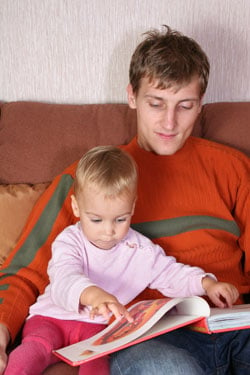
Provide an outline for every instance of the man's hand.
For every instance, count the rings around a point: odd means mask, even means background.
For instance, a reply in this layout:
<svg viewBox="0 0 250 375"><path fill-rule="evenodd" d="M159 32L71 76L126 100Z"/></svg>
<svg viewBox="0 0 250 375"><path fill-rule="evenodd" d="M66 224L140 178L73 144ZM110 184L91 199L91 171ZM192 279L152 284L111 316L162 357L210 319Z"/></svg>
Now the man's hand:
<svg viewBox="0 0 250 375"><path fill-rule="evenodd" d="M0 324L0 375L3 375L4 373L5 368L7 364L7 361L8 357L6 353L6 351L8 344L10 340L10 336L9 332L7 328L4 324Z"/></svg>
<svg viewBox="0 0 250 375"><path fill-rule="evenodd" d="M100 288L95 286L90 286L83 291L80 298L80 303L83 305L89 305L93 307L90 314L91 319L98 315L102 315L108 321L110 317L110 313L114 314L115 318L120 319L124 317L130 322L134 322L132 317L127 310L124 305L120 304L116 297Z"/></svg>
<svg viewBox="0 0 250 375"><path fill-rule="evenodd" d="M216 306L221 308L228 307L232 307L233 303L236 301L239 296L239 293L237 289L234 285L228 283L222 282L218 282L208 276L202 279L202 285L207 294L210 299L215 305Z"/></svg>

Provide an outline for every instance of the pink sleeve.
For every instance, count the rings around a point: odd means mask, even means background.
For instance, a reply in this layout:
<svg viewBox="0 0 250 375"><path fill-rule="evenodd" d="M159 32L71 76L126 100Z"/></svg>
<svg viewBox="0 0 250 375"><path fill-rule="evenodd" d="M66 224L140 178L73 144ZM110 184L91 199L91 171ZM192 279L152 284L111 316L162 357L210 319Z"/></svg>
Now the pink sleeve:
<svg viewBox="0 0 250 375"><path fill-rule="evenodd" d="M206 294L202 286L202 278L208 275L216 280L215 276L211 274L206 274L201 268L197 267L193 267L176 262L176 260L174 257L166 256L163 250L156 244L152 250L154 253L154 262L152 265L152 281L149 286L152 289L156 289L166 296L171 297L186 297L194 295L202 295Z"/></svg>
<svg viewBox="0 0 250 375"><path fill-rule="evenodd" d="M68 228L61 233L52 245L52 258L49 263L48 272L50 278L51 290L51 298L55 304L61 307L67 311L79 312L79 300L82 292L87 286L95 285L84 273L83 262L84 264L84 252L79 246L79 239L69 234L70 230Z"/></svg>

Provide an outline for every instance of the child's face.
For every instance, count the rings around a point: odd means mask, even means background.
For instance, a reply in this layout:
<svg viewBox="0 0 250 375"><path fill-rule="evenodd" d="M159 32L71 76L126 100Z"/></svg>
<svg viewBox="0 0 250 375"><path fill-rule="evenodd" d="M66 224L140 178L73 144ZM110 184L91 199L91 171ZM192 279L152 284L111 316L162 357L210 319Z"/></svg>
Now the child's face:
<svg viewBox="0 0 250 375"><path fill-rule="evenodd" d="M87 185L81 194L80 199L76 200L75 196L72 196L72 208L75 216L80 218L81 226L84 233L88 240L97 247L108 251L124 238L128 231L134 210L135 200L133 196L129 196L125 194L117 197L108 198L93 185Z"/></svg>

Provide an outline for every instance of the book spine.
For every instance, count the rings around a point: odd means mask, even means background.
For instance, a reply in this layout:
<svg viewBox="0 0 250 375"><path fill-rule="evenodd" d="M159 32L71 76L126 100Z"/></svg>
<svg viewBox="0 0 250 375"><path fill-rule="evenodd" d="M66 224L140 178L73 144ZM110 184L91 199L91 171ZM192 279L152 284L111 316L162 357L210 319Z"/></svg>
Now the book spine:
<svg viewBox="0 0 250 375"><path fill-rule="evenodd" d="M192 330L203 333L210 334L212 333L209 328L208 326L207 319L205 318L203 318L194 323L187 327L190 328Z"/></svg>

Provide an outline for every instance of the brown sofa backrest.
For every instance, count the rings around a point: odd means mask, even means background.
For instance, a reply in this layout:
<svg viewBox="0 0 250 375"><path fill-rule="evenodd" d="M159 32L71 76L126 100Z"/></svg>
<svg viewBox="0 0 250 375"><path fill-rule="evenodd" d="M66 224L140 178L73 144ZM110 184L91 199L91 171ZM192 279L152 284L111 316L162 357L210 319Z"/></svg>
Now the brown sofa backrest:
<svg viewBox="0 0 250 375"><path fill-rule="evenodd" d="M250 156L250 102L221 102L217 103L212 103L204 105L201 118L201 136L204 138L228 145L236 148Z"/></svg>
<svg viewBox="0 0 250 375"><path fill-rule="evenodd" d="M136 131L136 113L124 104L113 104L73 105L30 102L12 102L1 105L0 136L0 183L37 183L50 181L66 167L82 156L89 148L103 144L112 144L116 145L128 143Z"/></svg>
<svg viewBox="0 0 250 375"><path fill-rule="evenodd" d="M136 111L130 109L127 104L104 104L82 105L53 104L33 102L12 102L10 103L2 103L1 107L0 130L0 184L28 183L33 184L50 181L66 167L79 158L91 147L102 144L112 144L116 145L128 143L136 133ZM205 105L194 129L193 134L233 146L250 155L250 131L249 127L250 115L250 102L240 103L211 103Z"/></svg>

